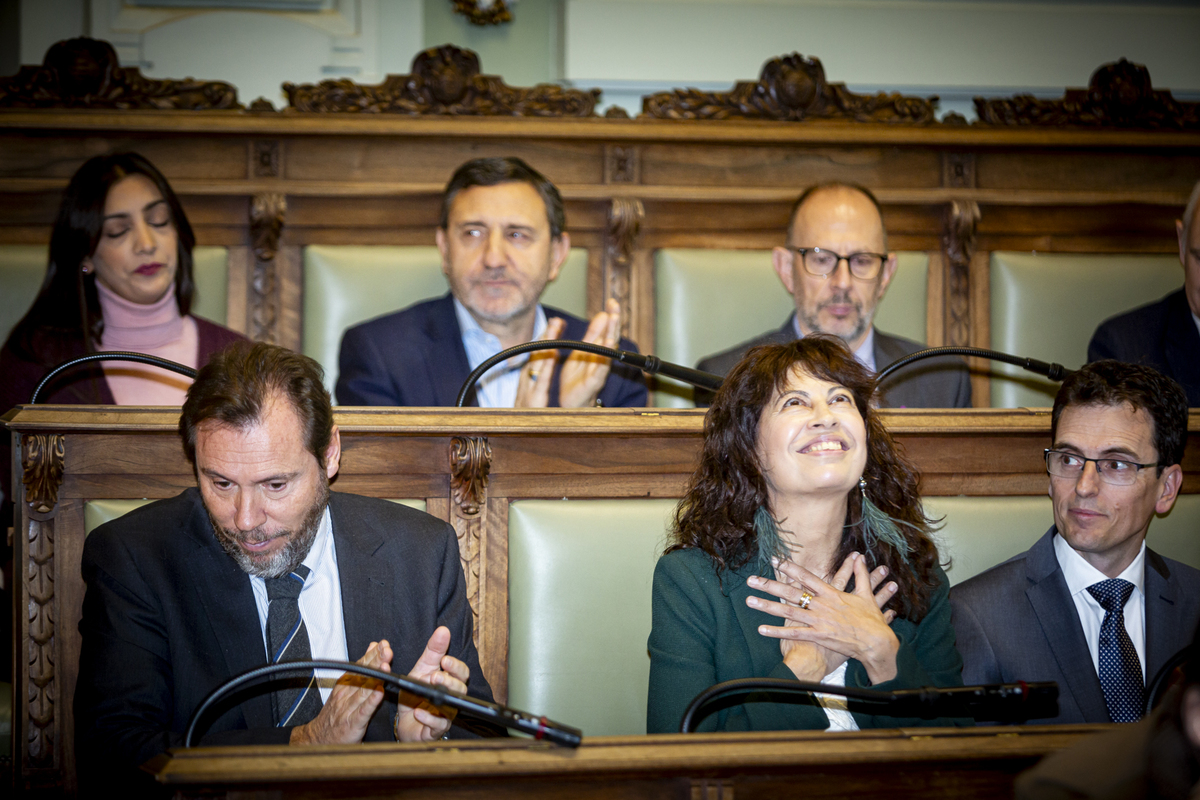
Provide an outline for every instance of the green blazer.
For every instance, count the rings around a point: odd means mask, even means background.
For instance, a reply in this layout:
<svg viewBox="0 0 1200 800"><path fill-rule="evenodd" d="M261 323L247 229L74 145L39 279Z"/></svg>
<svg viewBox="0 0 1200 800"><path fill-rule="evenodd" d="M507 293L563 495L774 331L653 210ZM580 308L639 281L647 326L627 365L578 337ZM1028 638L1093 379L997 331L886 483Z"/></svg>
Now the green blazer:
<svg viewBox="0 0 1200 800"><path fill-rule="evenodd" d="M737 571L724 571L719 578L708 555L695 548L670 552L658 560L653 580L652 627L648 643L650 662L647 733L677 732L684 712L693 698L709 686L732 679L755 677L796 679L784 662L778 640L758 634L760 624L783 625L782 619L745 605L752 592L745 580L756 572L754 561ZM872 687L863 664L853 658L847 663L846 686L886 690L962 685L962 661L955 645L946 575L938 568L940 582L931 599L928 612L919 625L899 618L890 625L900 641L895 679ZM725 708L708 716L695 731L723 731L827 729L828 718L819 704L801 703L750 702ZM854 719L861 729L971 724L965 720L900 718L855 712L851 705ZM754 590L755 596L777 599Z"/></svg>

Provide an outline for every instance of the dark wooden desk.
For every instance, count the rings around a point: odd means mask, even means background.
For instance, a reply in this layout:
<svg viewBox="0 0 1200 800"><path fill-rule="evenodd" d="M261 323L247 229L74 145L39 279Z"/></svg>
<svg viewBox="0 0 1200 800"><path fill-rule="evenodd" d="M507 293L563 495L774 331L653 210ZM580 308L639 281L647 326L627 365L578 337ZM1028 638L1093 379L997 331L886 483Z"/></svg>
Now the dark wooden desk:
<svg viewBox="0 0 1200 800"><path fill-rule="evenodd" d="M282 746L180 749L147 765L159 781L179 791L178 797L232 797L244 792L283 798L357 797L450 798L677 798L683 800L741 800L788 797L823 798L1011 798L1013 777L1044 756L1112 726L1030 726L1001 728L888 730L833 734L810 732L671 735L588 738L577 750L513 740L417 745L382 744L295 749Z"/></svg>

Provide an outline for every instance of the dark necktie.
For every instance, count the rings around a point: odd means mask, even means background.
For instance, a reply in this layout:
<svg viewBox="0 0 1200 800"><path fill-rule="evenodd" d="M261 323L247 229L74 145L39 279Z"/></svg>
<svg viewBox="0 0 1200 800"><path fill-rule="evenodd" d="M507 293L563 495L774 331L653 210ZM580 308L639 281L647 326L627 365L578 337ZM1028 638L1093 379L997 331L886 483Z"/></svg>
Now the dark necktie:
<svg viewBox="0 0 1200 800"><path fill-rule="evenodd" d="M1126 630L1124 622L1124 607L1134 588L1132 583L1118 579L1110 579L1088 586L1087 590L1105 610L1100 632L1099 647L1099 677L1111 721L1119 723L1137 721L1143 716L1145 703L1145 693L1142 669L1136 650Z"/></svg>
<svg viewBox="0 0 1200 800"><path fill-rule="evenodd" d="M312 660L310 642L298 604L298 597L311 570L301 564L295 571L279 578L265 579L268 599L267 634L270 650L270 663ZM280 727L300 725L311 721L320 711L322 704L314 673L310 671L308 675L276 677L283 687L272 694L272 710L275 724Z"/></svg>

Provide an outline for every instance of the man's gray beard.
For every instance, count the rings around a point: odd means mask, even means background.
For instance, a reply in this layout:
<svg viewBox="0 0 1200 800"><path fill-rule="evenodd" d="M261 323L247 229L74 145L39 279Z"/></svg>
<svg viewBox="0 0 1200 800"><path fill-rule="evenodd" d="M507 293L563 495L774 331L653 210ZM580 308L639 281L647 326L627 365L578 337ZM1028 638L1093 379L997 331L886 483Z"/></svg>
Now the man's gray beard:
<svg viewBox="0 0 1200 800"><path fill-rule="evenodd" d="M303 562L316 538L329 497L329 479L322 473L318 496L298 530L287 532L288 540L284 546L264 562L256 561L239 545L239 541L255 541L255 530L244 534L223 529L209 511L209 517L215 534L223 549L238 565L242 570L250 575L266 579L281 577L291 572Z"/></svg>
<svg viewBox="0 0 1200 800"><path fill-rule="evenodd" d="M859 310L858 323L850 333L844 335L824 330L819 323L819 307L816 314L810 315L798 312L805 328L814 333L831 334L837 336L850 346L870 328L873 318L873 313L865 313L860 305L855 307ZM850 299L835 296L830 302L839 301L850 303Z"/></svg>

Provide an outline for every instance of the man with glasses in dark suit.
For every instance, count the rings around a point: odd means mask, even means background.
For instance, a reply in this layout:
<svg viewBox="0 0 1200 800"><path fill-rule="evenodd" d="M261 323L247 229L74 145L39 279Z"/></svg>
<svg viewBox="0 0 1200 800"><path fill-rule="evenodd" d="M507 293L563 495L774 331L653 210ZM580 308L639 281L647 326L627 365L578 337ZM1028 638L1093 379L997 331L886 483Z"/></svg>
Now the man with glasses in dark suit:
<svg viewBox="0 0 1200 800"><path fill-rule="evenodd" d="M1051 446L1045 453L1055 525L1027 551L951 589L951 598L957 643L964 662L965 685L1023 681L1057 681L1060 692L1058 717L1036 723L1134 722L1144 714L1147 691L1159 670L1187 645L1200 617L1200 571L1147 549L1145 539L1153 517L1171 511L1183 481L1181 462L1187 434L1187 399L1179 384L1151 368L1102 360L1071 374L1059 389L1052 413Z"/></svg>
<svg viewBox="0 0 1200 800"><path fill-rule="evenodd" d="M898 265L895 253L887 252L887 236L878 202L866 188L848 184L830 183L811 187L801 195L794 206L787 233L787 245L773 248L773 267L795 303L796 312L786 320L782 328L700 361L699 369L725 376L750 348L762 344L783 344L813 333L834 334L843 340L863 364L875 372L904 356L925 348L923 344L875 330L873 321L877 305L882 300ZM971 392L968 371L960 358L945 357L923 361L899 371L880 388L880 403L885 407L971 407ZM696 403L707 406L712 394L697 389Z"/></svg>

